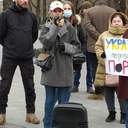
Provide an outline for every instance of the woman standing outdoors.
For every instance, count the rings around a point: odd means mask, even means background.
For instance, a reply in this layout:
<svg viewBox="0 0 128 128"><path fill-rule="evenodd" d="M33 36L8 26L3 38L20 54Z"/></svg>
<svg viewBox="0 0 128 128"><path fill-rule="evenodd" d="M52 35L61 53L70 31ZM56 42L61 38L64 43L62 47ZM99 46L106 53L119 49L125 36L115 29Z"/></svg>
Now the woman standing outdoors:
<svg viewBox="0 0 128 128"><path fill-rule="evenodd" d="M95 48L96 52L96 53L98 60L98 65L96 75L95 84L102 85L100 86L105 85L104 87L105 99L109 113L109 114L105 121L107 122L111 122L115 120L116 119L115 102L115 92L117 92L117 87L109 87L106 85L105 84L105 57L106 59L105 51L104 46L105 48L104 41L106 37L118 38L122 37L122 36L126 29L127 18L123 13L117 12L110 17L109 24L109 26L108 31L103 32L99 37L98 42L97 40ZM120 106L121 115L120 119L120 123L123 124L125 123L125 107L124 100L122 100L118 99Z"/></svg>
<svg viewBox="0 0 128 128"><path fill-rule="evenodd" d="M79 51L80 47L80 45L75 30L69 22L63 18L63 13L64 9L63 8L63 4L59 1L52 1L50 5L50 20L46 22L44 26L42 27L42 31L39 39L43 45L43 49L44 53L48 53L52 55L53 56L53 60L52 67L51 69L45 72L42 72L41 83L43 85L44 85L46 97L45 100L44 120L44 128L51 128L52 126L52 113L55 104L57 100L59 104L68 102L70 97L70 89L73 85L73 69L72 58L73 54L74 54Z"/></svg>
<svg viewBox="0 0 128 128"><path fill-rule="evenodd" d="M86 51L86 37L83 29L81 23L82 19L80 15L75 15L75 12L73 3L72 3L69 1L65 1L64 4L64 18L68 20L73 26L76 30L78 38L80 42L81 46L81 50L84 54ZM74 85L71 90L73 92L77 92L79 91L80 79L81 75L82 63L80 63L73 61L74 77Z"/></svg>

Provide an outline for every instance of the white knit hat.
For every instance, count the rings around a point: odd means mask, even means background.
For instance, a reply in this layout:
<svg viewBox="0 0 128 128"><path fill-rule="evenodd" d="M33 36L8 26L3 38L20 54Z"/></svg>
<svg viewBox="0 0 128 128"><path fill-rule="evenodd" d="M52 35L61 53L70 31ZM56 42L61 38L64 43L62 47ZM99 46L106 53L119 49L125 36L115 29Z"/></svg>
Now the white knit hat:
<svg viewBox="0 0 128 128"><path fill-rule="evenodd" d="M64 10L63 7L63 3L59 1L53 1L52 3L51 1L50 8L51 12L52 11L57 8L59 8L63 10Z"/></svg>

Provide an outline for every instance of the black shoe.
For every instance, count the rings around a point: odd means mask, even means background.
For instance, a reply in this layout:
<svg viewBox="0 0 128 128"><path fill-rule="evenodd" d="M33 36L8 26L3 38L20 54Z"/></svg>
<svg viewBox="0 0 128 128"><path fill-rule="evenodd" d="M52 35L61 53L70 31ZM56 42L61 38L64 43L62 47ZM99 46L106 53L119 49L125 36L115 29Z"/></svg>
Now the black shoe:
<svg viewBox="0 0 128 128"><path fill-rule="evenodd" d="M79 88L75 86L74 85L71 89L71 92L76 93L74 92L79 92Z"/></svg>
<svg viewBox="0 0 128 128"><path fill-rule="evenodd" d="M121 124L125 124L126 117L126 113L122 113L121 111L120 123Z"/></svg>
<svg viewBox="0 0 128 128"><path fill-rule="evenodd" d="M105 121L107 122L111 122L115 121L116 117L115 119L116 113L115 111L110 111L108 116Z"/></svg>
<svg viewBox="0 0 128 128"><path fill-rule="evenodd" d="M87 91L87 93L92 94L94 94L94 92L93 88L88 88Z"/></svg>

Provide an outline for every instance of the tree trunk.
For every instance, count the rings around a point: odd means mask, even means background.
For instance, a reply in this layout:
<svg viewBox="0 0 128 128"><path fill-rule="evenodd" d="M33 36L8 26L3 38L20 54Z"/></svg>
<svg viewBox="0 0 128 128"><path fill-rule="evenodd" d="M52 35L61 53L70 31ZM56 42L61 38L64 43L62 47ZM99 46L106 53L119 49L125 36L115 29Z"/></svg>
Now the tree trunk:
<svg viewBox="0 0 128 128"><path fill-rule="evenodd" d="M127 16L128 14L128 0L126 0L126 4L125 2L126 7L125 12Z"/></svg>
<svg viewBox="0 0 128 128"><path fill-rule="evenodd" d="M40 9L40 4L41 6L40 0L37 0L36 13L37 18L39 25L41 21L41 19L40 12L41 14Z"/></svg>
<svg viewBox="0 0 128 128"><path fill-rule="evenodd" d="M43 24L45 22L46 18L46 0L43 0Z"/></svg>
<svg viewBox="0 0 128 128"><path fill-rule="evenodd" d="M7 9L12 3L12 0L3 0L3 10Z"/></svg>

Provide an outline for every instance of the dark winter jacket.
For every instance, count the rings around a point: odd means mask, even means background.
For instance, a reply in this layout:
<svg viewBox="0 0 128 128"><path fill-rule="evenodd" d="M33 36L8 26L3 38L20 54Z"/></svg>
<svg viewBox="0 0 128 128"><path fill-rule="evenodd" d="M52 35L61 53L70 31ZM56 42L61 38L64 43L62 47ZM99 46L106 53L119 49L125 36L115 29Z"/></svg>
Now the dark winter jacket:
<svg viewBox="0 0 128 128"><path fill-rule="evenodd" d="M11 7L2 13L1 12L0 19L0 44L2 44L3 48L3 56L7 58L16 59L25 59L32 58L34 54L33 48L33 44L36 40L38 36L38 30L36 18L33 14L26 9L21 8L16 6L15 3L11 6Z"/></svg>
<svg viewBox="0 0 128 128"><path fill-rule="evenodd" d="M86 47L87 43L87 36L86 31L83 31L85 30L81 27L83 27L82 24L79 24L77 27L77 33L79 40L81 44L81 49L84 54L86 53L86 49L87 45Z"/></svg>
<svg viewBox="0 0 128 128"><path fill-rule="evenodd" d="M42 73L41 83L42 85L46 85L54 87L69 87L73 86L73 67L72 58L73 54L74 54L80 50L80 45L75 28L67 21L66 20L64 26L60 28L55 25L51 22L46 23L42 28L42 31L39 39L43 45L43 50L44 48L46 52L48 51L53 55L54 55L53 65L52 69L46 72ZM56 46L59 44L64 44L65 48L63 51L59 51L61 50Z"/></svg>
<svg viewBox="0 0 128 128"><path fill-rule="evenodd" d="M87 40L87 34L85 30L83 29L82 20L81 16L77 14L75 16L77 21L75 26L73 26L76 30L77 31L77 35L81 45L81 53L82 51L85 55L86 54L86 50ZM78 63L74 62L73 65L74 70L78 70L81 68L81 64L83 63Z"/></svg>

